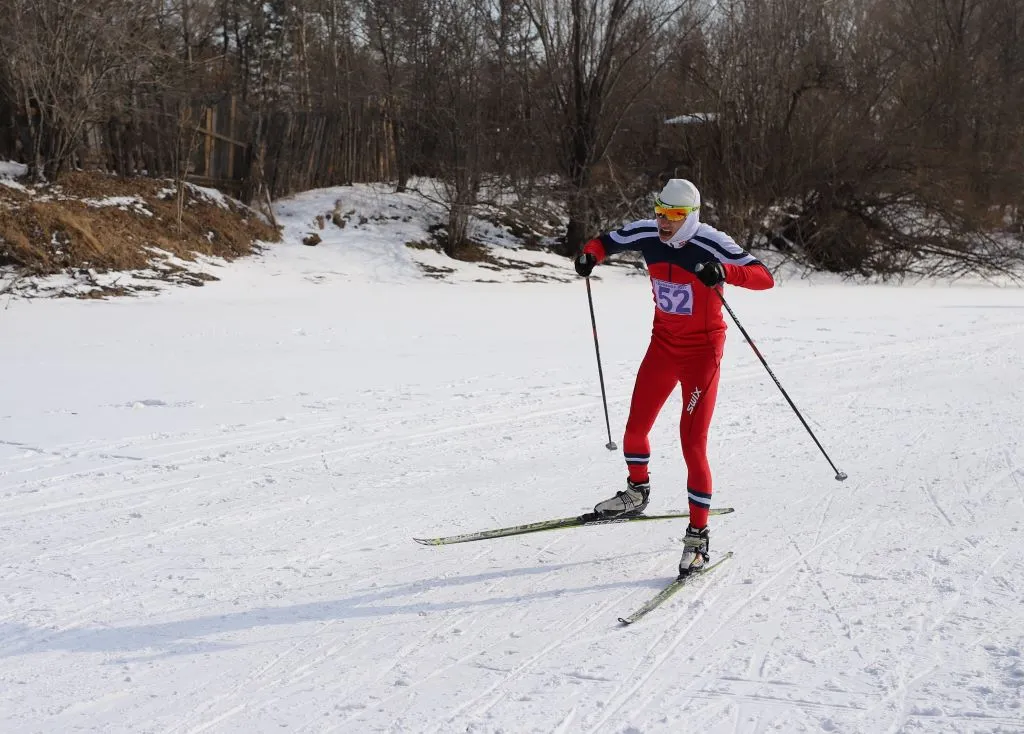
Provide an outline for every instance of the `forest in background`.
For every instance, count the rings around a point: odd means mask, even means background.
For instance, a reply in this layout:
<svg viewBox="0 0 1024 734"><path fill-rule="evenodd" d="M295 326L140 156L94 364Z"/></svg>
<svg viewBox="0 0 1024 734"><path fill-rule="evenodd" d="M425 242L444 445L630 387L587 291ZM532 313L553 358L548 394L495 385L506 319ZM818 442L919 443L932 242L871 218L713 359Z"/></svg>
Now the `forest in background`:
<svg viewBox="0 0 1024 734"><path fill-rule="evenodd" d="M669 175L692 179L704 193L703 219L733 234L745 246L775 248L814 268L853 274L989 275L1015 269L1024 259L1024 7L1019 0L729 0L259 0L0 0L0 157L27 163L31 179L54 181L69 171L95 169L119 174L216 182L248 202L263 202L298 191L353 182L388 181L401 191L414 176L443 181L446 219L441 245L452 257L467 249L469 212L497 190L560 203L567 223L555 249L571 256L588 237L627 218L649 215L651 195Z"/></svg>

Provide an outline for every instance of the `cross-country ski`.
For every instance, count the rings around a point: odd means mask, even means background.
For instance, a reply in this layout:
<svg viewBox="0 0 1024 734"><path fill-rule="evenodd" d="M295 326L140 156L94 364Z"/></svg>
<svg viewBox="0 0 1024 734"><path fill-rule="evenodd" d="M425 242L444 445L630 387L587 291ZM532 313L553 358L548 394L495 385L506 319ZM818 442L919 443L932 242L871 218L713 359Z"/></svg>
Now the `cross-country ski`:
<svg viewBox="0 0 1024 734"><path fill-rule="evenodd" d="M699 570L690 572L685 575L679 576L668 584L658 593L633 612L623 617L620 617L618 621L624 625L628 625L637 621L664 603L689 583L709 573L733 556L733 552L729 551L719 558L709 563Z"/></svg>
<svg viewBox="0 0 1024 734"><path fill-rule="evenodd" d="M586 513L582 515L536 522L527 524L474 532L444 537L428 538L413 538L417 543L434 546L468 542L534 533L559 529L639 522L689 518L689 513L676 513L656 515L648 515L644 514L622 517L604 518L593 513ZM709 514L713 516L733 513L735 508L712 508Z"/></svg>

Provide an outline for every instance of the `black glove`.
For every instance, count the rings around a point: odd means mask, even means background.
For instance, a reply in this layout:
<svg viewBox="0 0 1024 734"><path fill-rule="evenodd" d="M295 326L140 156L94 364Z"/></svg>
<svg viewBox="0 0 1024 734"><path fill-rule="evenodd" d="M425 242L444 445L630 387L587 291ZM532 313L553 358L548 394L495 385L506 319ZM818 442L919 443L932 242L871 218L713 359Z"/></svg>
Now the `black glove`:
<svg viewBox="0 0 1024 734"><path fill-rule="evenodd" d="M695 269L695 273L699 280L709 288L714 287L725 281L726 278L724 268L720 262L714 261L708 261L697 265Z"/></svg>
<svg viewBox="0 0 1024 734"><path fill-rule="evenodd" d="M574 264L576 272L581 276L588 278L597 263L597 259L592 253L586 252L581 254L575 259Z"/></svg>

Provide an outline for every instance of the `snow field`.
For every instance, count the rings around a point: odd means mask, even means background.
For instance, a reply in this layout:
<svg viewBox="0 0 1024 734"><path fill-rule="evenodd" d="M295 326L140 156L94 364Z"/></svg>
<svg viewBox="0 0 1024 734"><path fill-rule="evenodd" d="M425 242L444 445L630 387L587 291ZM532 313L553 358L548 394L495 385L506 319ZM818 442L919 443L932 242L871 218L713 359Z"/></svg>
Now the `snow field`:
<svg viewBox="0 0 1024 734"><path fill-rule="evenodd" d="M5 383L0 410L0 732L254 732L1024 732L1024 422L1021 418L1024 293L987 287L877 287L789 282L763 294L728 289L730 303L848 481L839 482L738 332L732 327L709 451L716 479L715 502L738 510L713 522L712 551L733 550L737 556L631 628L616 623L672 577L681 547L680 523L650 523L570 530L438 548L418 546L412 539L576 514L622 487L622 454L608 451L584 285L422 281L403 258L367 243L349 253L287 245L224 270L222 283L139 300L11 302L0 318ZM651 302L646 278L609 267L593 287L614 438L619 444L633 378L649 336ZM685 509L685 479L676 426L682 402L674 396L652 434L652 513Z"/></svg>

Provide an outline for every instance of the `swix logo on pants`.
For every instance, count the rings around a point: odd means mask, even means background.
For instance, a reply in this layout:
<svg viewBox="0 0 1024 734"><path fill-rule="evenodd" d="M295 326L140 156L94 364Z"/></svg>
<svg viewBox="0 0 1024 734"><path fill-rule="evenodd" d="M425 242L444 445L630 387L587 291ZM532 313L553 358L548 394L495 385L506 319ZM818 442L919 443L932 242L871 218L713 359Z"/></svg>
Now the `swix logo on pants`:
<svg viewBox="0 0 1024 734"><path fill-rule="evenodd" d="M695 387L689 399L686 409L686 413L692 415L693 411L694 411L701 396L701 391L699 388Z"/></svg>

